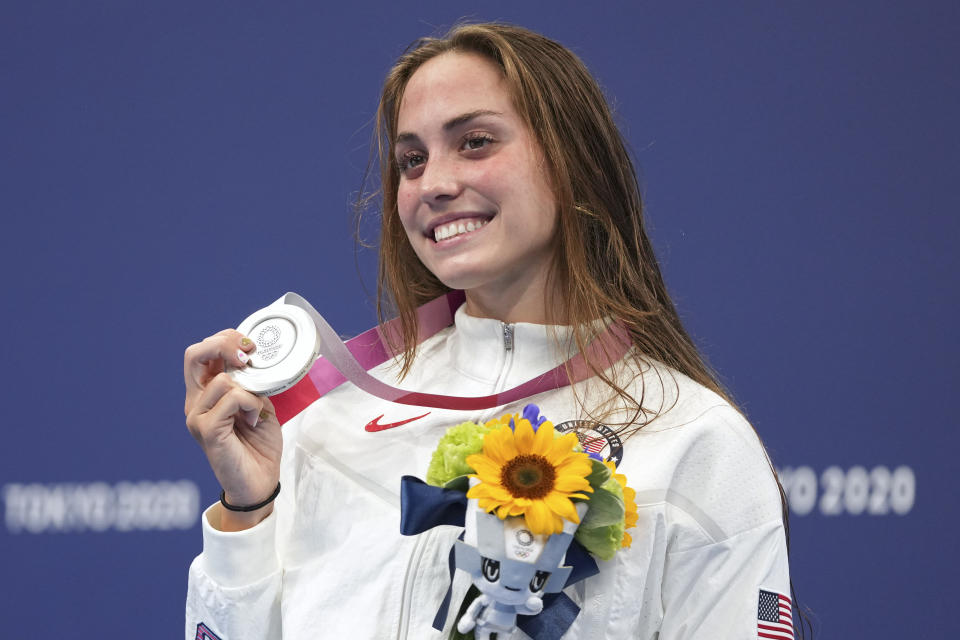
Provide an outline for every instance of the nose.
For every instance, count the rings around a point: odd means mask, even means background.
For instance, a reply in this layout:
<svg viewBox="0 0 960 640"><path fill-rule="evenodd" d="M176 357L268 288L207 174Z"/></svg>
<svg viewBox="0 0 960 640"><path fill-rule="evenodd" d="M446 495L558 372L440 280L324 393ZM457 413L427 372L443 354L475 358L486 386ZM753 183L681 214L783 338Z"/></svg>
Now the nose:
<svg viewBox="0 0 960 640"><path fill-rule="evenodd" d="M437 206L454 199L461 193L463 187L461 178L455 160L441 155L435 155L428 160L420 177L420 197L423 202L431 206Z"/></svg>

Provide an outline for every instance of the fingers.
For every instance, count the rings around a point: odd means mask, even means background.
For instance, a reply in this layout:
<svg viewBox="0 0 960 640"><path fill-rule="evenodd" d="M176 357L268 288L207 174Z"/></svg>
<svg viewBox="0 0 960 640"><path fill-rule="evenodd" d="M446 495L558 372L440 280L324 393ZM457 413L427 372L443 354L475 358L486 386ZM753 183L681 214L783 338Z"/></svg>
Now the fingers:
<svg viewBox="0 0 960 640"><path fill-rule="evenodd" d="M248 358L248 354L256 349L253 341L234 329L227 329L207 338L200 342L192 345L186 349L184 358L185 374L185 379L189 378L188 374L197 370L212 362L219 361L238 368L243 366Z"/></svg>
<svg viewBox="0 0 960 640"><path fill-rule="evenodd" d="M189 413L190 407L205 385L216 375L227 367L240 368L244 367L249 359L249 354L255 350L255 343L234 329L226 329L187 348L184 355L184 378L186 390L185 413Z"/></svg>
<svg viewBox="0 0 960 640"><path fill-rule="evenodd" d="M264 402L257 396L245 390L238 385L224 372L216 376L207 386L199 397L194 412L198 414L212 413L219 418L232 416L238 413L249 414L258 417ZM256 421L252 419L247 422L251 424Z"/></svg>
<svg viewBox="0 0 960 640"><path fill-rule="evenodd" d="M258 426L263 423L271 420L276 421L276 411L271 401L265 396L256 396L261 402L261 407L255 418L257 422L252 426Z"/></svg>
<svg viewBox="0 0 960 640"><path fill-rule="evenodd" d="M201 442L233 430L236 417L240 416L243 422L253 428L259 423L265 400L239 387L226 373L219 373L201 391L187 414L187 425L192 435Z"/></svg>

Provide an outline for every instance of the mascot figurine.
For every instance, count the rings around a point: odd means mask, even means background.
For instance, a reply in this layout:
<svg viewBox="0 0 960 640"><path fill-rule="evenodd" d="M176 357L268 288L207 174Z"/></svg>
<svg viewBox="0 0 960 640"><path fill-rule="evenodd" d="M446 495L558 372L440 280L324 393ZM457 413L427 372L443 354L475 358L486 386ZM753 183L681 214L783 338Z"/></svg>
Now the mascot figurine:
<svg viewBox="0 0 960 640"><path fill-rule="evenodd" d="M478 508L476 499L469 499L466 512L464 541L457 540L455 549L456 567L470 574L474 585L482 594L473 601L457 623L458 632L466 634L473 629L476 640L491 640L491 634L507 635L516 627L516 614L537 615L543 608L542 594L560 592L565 584L572 568L561 566L577 524L569 521L564 524L564 531L550 535L534 534L526 527L523 517L509 517L503 520ZM581 518L587 509L587 502L577 503L577 511ZM479 482L472 478L471 486Z"/></svg>

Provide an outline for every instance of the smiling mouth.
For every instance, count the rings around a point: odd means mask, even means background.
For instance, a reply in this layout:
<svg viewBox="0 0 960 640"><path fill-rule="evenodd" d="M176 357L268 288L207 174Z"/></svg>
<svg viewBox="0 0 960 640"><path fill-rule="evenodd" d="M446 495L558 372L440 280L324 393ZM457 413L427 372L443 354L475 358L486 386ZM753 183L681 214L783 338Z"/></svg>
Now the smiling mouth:
<svg viewBox="0 0 960 640"><path fill-rule="evenodd" d="M439 225L433 229L433 240L438 243L461 235L475 231L483 227L489 222L490 218L465 218Z"/></svg>

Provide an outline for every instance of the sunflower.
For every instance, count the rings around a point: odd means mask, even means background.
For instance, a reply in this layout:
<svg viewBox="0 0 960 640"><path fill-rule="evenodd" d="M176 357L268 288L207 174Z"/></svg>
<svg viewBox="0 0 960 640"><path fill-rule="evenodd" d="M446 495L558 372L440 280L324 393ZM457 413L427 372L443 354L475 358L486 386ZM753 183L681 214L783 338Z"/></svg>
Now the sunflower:
<svg viewBox="0 0 960 640"><path fill-rule="evenodd" d="M626 485L626 475L616 473L616 467L612 461L605 461L604 464L610 469L612 476L620 486L623 492L623 499L625 507L624 524L624 529L628 529L634 527L638 520L638 509L636 503L636 491ZM627 548L631 546L632 538L628 532L624 531L623 536L622 547Z"/></svg>
<svg viewBox="0 0 960 640"><path fill-rule="evenodd" d="M565 519L579 524L580 520L571 499L589 499L583 492L593 492L587 479L593 465L587 454L574 450L578 443L577 436L571 432L555 439L553 423L542 420L536 429L527 417L513 416L513 421L507 421L506 416L499 421L502 426L484 436L482 453L467 456L466 463L477 472L469 477L480 479L467 493L467 498L476 498L481 509L488 512L496 511L499 518L504 519L508 516L523 516L528 529L535 534L549 534L562 532Z"/></svg>

